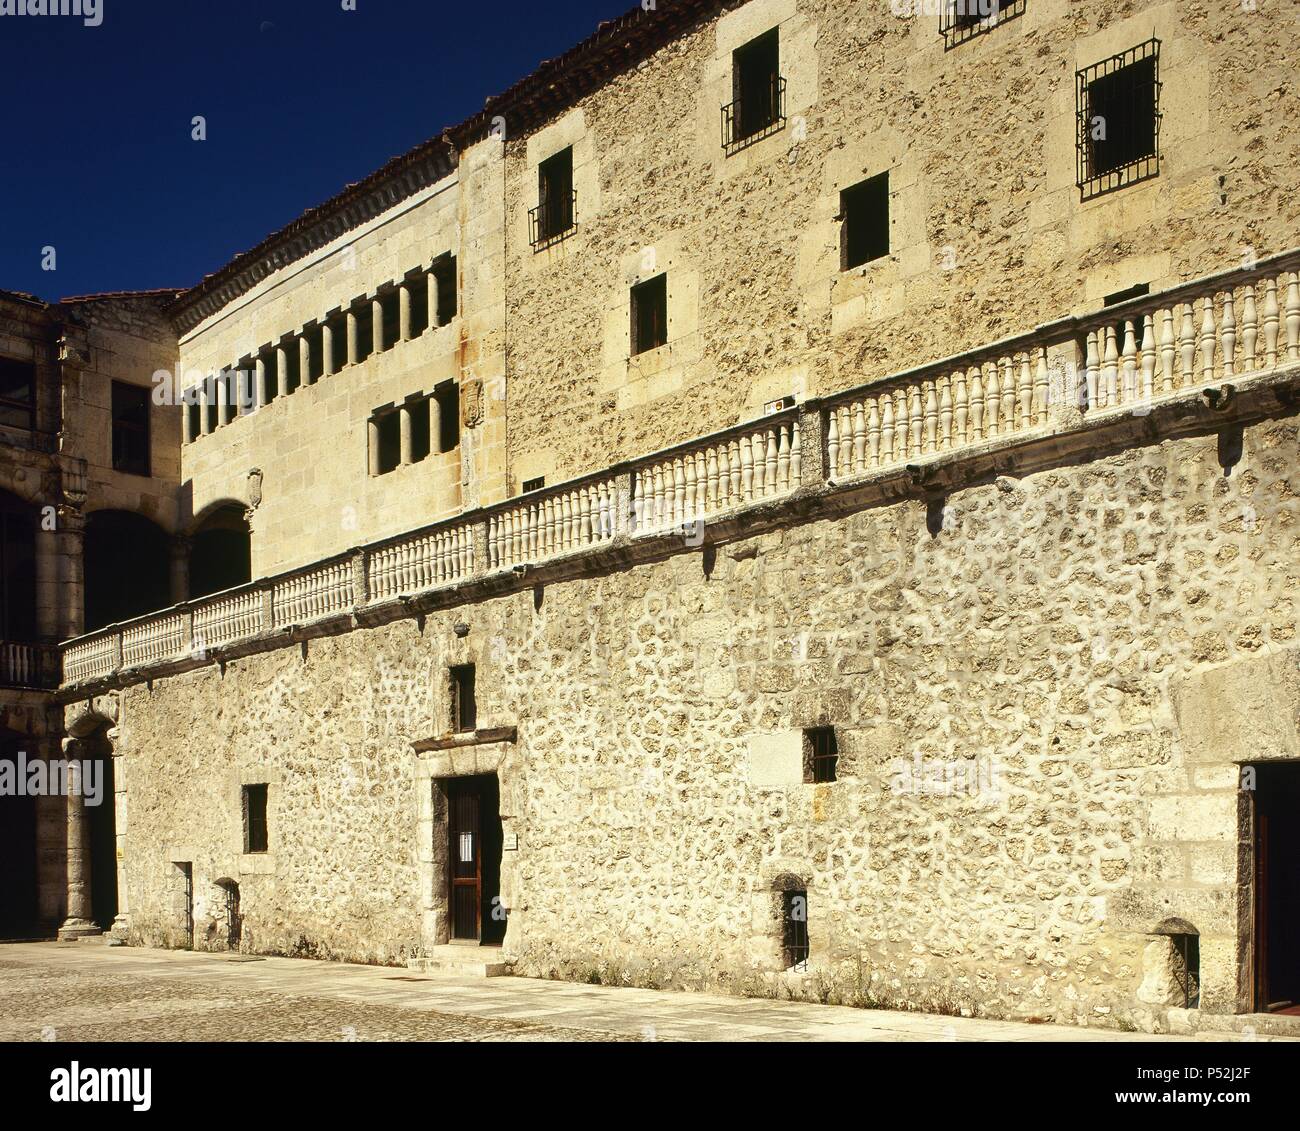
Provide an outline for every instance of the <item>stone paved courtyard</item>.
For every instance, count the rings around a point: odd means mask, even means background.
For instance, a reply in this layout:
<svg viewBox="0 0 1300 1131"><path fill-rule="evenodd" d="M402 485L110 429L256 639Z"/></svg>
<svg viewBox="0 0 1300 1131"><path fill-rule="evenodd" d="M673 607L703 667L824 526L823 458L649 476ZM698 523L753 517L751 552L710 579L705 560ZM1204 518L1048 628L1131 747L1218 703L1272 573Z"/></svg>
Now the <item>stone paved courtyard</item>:
<svg viewBox="0 0 1300 1131"><path fill-rule="evenodd" d="M1059 1026L1020 1024L681 993L612 988L514 978L478 980L408 974L402 970L278 958L252 959L221 954L111 948L97 942L25 943L0 946L0 1041L572 1041L719 1040L742 1041L1056 1041L1175 1040Z"/></svg>

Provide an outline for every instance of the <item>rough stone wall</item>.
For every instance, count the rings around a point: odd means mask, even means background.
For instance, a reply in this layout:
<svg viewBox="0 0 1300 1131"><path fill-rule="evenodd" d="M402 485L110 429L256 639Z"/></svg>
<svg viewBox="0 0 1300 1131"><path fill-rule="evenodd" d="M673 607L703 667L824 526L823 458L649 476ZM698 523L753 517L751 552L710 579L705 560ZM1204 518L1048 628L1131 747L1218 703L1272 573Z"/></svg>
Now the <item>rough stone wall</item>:
<svg viewBox="0 0 1300 1131"><path fill-rule="evenodd" d="M789 394L829 392L991 342L1068 314L1100 308L1104 296L1141 282L1161 288L1297 244L1300 147L1290 123L1300 114L1292 47L1300 31L1300 8L1281 4L1197 6L1144 0L1031 0L1023 15L946 52L935 14L899 19L884 0L752 0L699 27L529 136L506 135L510 346L510 477L515 487L538 473L559 480L757 415L765 402ZM1082 203L1075 181L1075 71L1148 40L1160 38L1160 175ZM727 158L722 153L719 114L731 97L730 52L773 26L780 31L787 127ZM890 174L891 256L851 271L840 271L839 192L885 170ZM574 147L577 231L541 254L528 245L527 210L537 204L537 164L569 144ZM628 359L628 287L667 270L669 345Z"/></svg>
<svg viewBox="0 0 1300 1131"><path fill-rule="evenodd" d="M519 726L519 748L503 781L502 810L521 847L504 855L502 893L511 914L506 946L523 972L733 986L780 967L776 888L792 876L808 888L813 969L860 989L855 1000L963 1009L981 1014L1154 1026L1159 1011L1137 998L1154 929L1168 916L1183 916L1201 930L1204 1003L1228 1009L1237 990L1239 878L1222 851L1239 836L1233 759L1287 756L1286 744L1210 743L1225 727L1186 705L1188 687L1266 660L1285 674L1295 668L1300 515L1295 416L1247 428L1239 462L1220 465L1227 446L1213 436L1163 442L1104 459L967 488L948 498L935 534L921 499L877 506L631 567L263 654L123 691L120 749L127 778L126 870L134 936L165 945L176 921L167 887L172 860L194 860L197 890L224 876L242 883L248 948L393 962L435 941L445 882L429 832L430 755L413 755L410 743L447 731L446 665L478 664L479 727ZM839 781L812 786L765 754L814 724L838 728ZM905 788L916 757L993 773L991 791L944 795ZM271 854L241 856L239 784L259 781L271 783Z"/></svg>

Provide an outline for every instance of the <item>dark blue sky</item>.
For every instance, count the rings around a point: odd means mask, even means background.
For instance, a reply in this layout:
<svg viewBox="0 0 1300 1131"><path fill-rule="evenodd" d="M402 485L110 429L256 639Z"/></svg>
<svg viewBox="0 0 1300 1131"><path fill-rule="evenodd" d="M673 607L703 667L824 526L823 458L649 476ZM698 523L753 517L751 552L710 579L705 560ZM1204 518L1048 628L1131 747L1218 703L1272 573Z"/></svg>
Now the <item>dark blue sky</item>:
<svg viewBox="0 0 1300 1131"><path fill-rule="evenodd" d="M78 18L0 16L0 289L24 291L49 299L94 292L188 286L346 185L482 107L484 100L593 32L599 22L631 9L634 0L494 0L460 4L439 0L356 0L356 11L344 11L341 0L101 0L102 25L88 28ZM191 119L198 114L207 118L208 141L191 141ZM41 270L41 248L56 248L57 271Z"/></svg>

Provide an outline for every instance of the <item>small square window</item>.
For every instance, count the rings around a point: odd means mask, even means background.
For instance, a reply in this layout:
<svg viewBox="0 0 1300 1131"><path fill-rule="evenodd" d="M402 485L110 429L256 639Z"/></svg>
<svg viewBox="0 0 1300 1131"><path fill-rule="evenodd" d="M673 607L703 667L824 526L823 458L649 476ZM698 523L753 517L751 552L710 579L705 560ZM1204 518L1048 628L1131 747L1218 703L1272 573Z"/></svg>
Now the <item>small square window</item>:
<svg viewBox="0 0 1300 1131"><path fill-rule="evenodd" d="M450 668L450 712L452 729L456 733L465 733L475 731L477 724L477 716L474 665L461 665Z"/></svg>
<svg viewBox="0 0 1300 1131"><path fill-rule="evenodd" d="M267 817L268 786L264 784L244 785L242 792L244 832L244 853L249 854L263 854L269 851L269 835Z"/></svg>
<svg viewBox="0 0 1300 1131"><path fill-rule="evenodd" d="M667 305L666 274L662 274L631 288L631 354L635 356L667 344Z"/></svg>
<svg viewBox="0 0 1300 1131"><path fill-rule="evenodd" d="M545 477L538 477L532 479L524 480L521 492L525 494L541 490L545 487Z"/></svg>
<svg viewBox="0 0 1300 1131"><path fill-rule="evenodd" d="M150 476L150 390L144 387L113 381L112 386L112 458L114 470L142 476Z"/></svg>
<svg viewBox="0 0 1300 1131"><path fill-rule="evenodd" d="M886 171L841 192L841 249L842 269L847 270L889 255L889 175Z"/></svg>
<svg viewBox="0 0 1300 1131"><path fill-rule="evenodd" d="M1159 91L1159 41L1154 39L1077 73L1076 107L1078 118L1078 183L1084 199L1158 175L1159 161Z"/></svg>
<svg viewBox="0 0 1300 1131"><path fill-rule="evenodd" d="M836 732L833 727L805 728L804 735L804 781L809 784L818 783L831 783L837 780L838 759L839 755Z"/></svg>

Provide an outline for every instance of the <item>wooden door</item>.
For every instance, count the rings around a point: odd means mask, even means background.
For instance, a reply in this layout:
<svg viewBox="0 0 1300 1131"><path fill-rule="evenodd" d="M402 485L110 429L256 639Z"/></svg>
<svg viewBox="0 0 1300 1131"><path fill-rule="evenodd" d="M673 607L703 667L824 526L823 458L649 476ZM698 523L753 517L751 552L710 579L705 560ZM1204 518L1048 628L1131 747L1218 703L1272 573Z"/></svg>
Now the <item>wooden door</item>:
<svg viewBox="0 0 1300 1131"><path fill-rule="evenodd" d="M481 936L481 920L483 865L480 792L474 780L450 781L448 789L450 842L449 846L450 906L450 935L453 940L479 940Z"/></svg>

